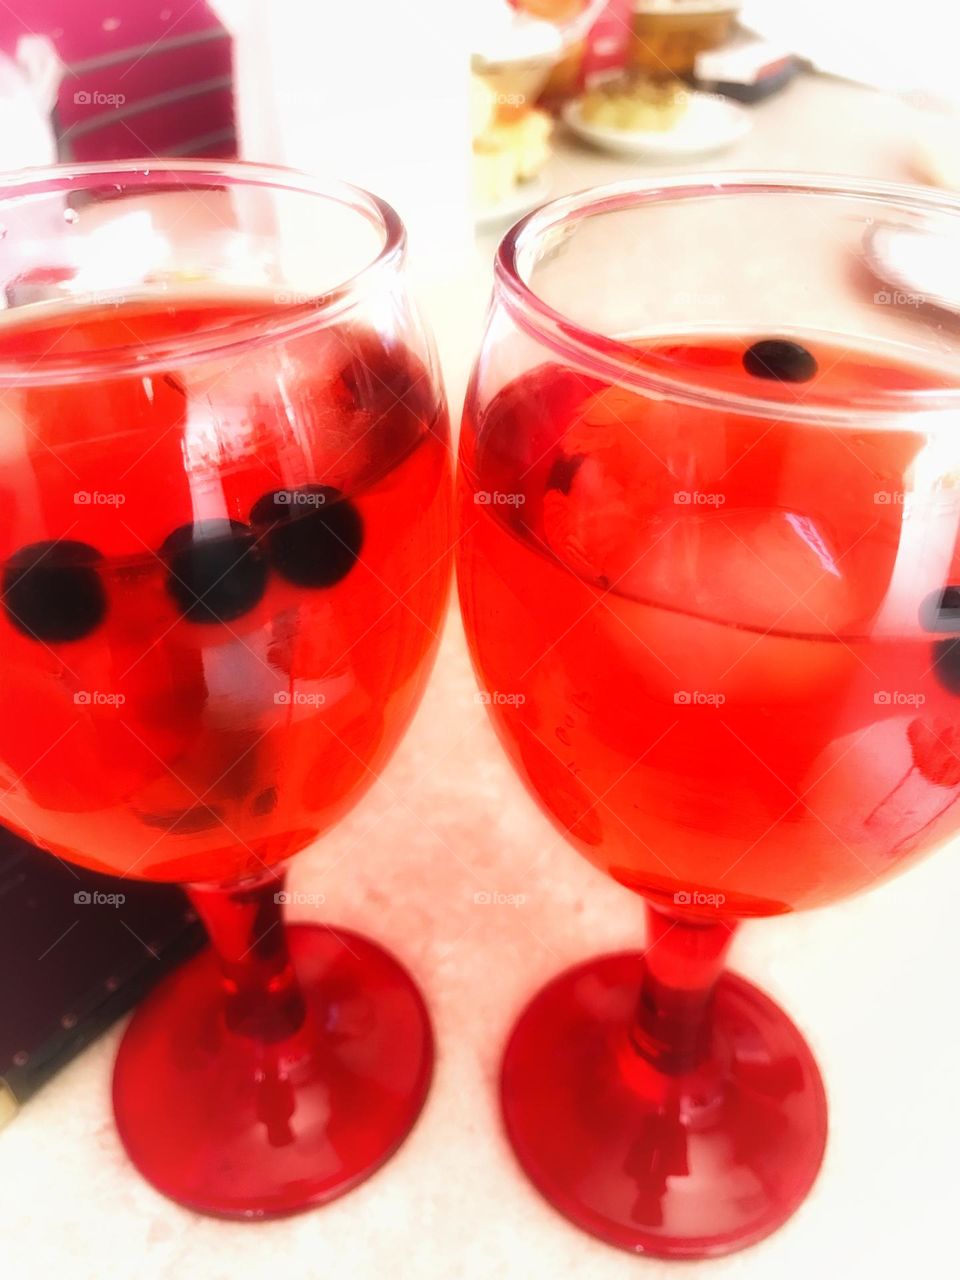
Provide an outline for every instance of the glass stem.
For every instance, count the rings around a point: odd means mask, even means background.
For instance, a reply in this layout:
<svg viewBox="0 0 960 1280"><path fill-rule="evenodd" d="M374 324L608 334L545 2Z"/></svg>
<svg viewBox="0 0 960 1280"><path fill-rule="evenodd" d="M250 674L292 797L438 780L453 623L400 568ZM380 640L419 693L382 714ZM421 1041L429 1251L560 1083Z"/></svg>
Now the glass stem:
<svg viewBox="0 0 960 1280"><path fill-rule="evenodd" d="M303 1023L305 1007L289 955L282 915L283 888L287 872L270 870L262 879L225 886L189 886L186 892L204 924L220 965L224 992L226 1025L235 1033L270 1043L292 1037Z"/></svg>
<svg viewBox="0 0 960 1280"><path fill-rule="evenodd" d="M692 1071L710 1056L711 1018L715 991L736 926L736 921L713 920L674 913L647 902L648 940L644 955L641 985L632 1032L633 1047L658 1071L674 1076Z"/></svg>

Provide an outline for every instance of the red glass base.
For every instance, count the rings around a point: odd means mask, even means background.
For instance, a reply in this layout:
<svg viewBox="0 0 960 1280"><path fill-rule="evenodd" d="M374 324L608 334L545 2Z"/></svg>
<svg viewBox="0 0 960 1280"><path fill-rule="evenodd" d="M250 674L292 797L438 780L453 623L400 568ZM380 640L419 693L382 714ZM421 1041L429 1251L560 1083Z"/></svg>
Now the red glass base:
<svg viewBox="0 0 960 1280"><path fill-rule="evenodd" d="M231 1218L264 1218L289 1214L328 1202L362 1181L386 1161L407 1135L425 1100L432 1072L433 1040L425 1004L409 975L389 953L352 932L296 924L288 929L288 943L308 1014L296 1036L273 1045L229 1031L224 1025L221 980L213 952L207 949L161 984L134 1016L121 1043L114 1074L113 1094L117 1125L128 1154L140 1173L164 1194L194 1210Z"/></svg>
<svg viewBox="0 0 960 1280"><path fill-rule="evenodd" d="M673 1258L711 1257L740 1249L768 1235L795 1211L809 1190L821 1164L827 1129L826 1100L818 1068L800 1032L777 1006L745 980L726 972L716 987L710 1057L694 1071L672 1076L656 1071L630 1042L643 961L637 952L597 958L562 974L537 994L514 1028L504 1056L501 1087L505 1125L519 1161L542 1195L576 1225L610 1243L634 1252Z"/></svg>

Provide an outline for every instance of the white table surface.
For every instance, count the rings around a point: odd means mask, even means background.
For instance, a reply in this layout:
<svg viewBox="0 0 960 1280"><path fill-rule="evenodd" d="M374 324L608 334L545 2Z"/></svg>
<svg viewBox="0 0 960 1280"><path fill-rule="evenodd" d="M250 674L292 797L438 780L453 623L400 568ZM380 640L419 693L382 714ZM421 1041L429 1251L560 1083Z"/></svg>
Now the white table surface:
<svg viewBox="0 0 960 1280"><path fill-rule="evenodd" d="M960 928L960 851L952 846L881 889L823 911L749 924L734 945L733 964L778 999L804 1029L824 1071L831 1107L830 1141L820 1180L798 1214L768 1241L718 1262L674 1264L632 1258L576 1231L541 1200L516 1169L498 1120L495 1087L500 1047L519 1008L544 980L581 958L642 942L643 904L567 848L526 796L500 751L475 695L458 619L451 613L433 681L413 727L377 786L335 831L292 863L291 889L324 894L327 918L377 938L404 959L422 986L435 1019L438 1053L434 1085L421 1120L397 1156L366 1184L324 1209L275 1223L236 1225L198 1217L166 1201L131 1171L114 1132L109 1103L110 1072L121 1029L108 1033L44 1089L0 1136L1 1271L5 1280L64 1274L72 1280L169 1277L225 1280L278 1275L418 1280L612 1280L626 1276L865 1277L959 1275L955 1226L960 1198ZM803 79L757 110L753 135L708 166L804 168L904 179L911 178L908 112L894 101L837 82ZM481 241L483 263L468 285L429 299L455 409L479 337L493 237ZM653 170L565 143L550 166L550 184L558 192ZM476 904L479 890L526 895L521 907Z"/></svg>

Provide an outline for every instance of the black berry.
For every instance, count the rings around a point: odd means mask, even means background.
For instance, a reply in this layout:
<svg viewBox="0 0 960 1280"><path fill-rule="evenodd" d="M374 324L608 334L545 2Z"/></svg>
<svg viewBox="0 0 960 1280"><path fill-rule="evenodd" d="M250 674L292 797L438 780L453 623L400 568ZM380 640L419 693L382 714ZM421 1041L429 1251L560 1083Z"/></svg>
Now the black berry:
<svg viewBox="0 0 960 1280"><path fill-rule="evenodd" d="M354 504L333 486L309 485L294 489L272 491L259 499L251 513L251 523L262 532L271 564L281 576L298 586L317 588L333 586L347 575L359 556L363 541L363 522Z"/></svg>
<svg viewBox="0 0 960 1280"><path fill-rule="evenodd" d="M798 343L784 339L768 339L756 342L748 348L743 357L743 366L748 373L756 377L783 382L800 383L809 381L816 375L818 367L816 360L810 351Z"/></svg>
<svg viewBox="0 0 960 1280"><path fill-rule="evenodd" d="M10 621L24 634L43 642L61 642L77 640L89 634L99 625L106 613L106 598L102 582L96 566L101 557L94 547L78 541L47 541L31 544L15 553L8 562L3 575L3 603Z"/></svg>
<svg viewBox="0 0 960 1280"><path fill-rule="evenodd" d="M584 459L584 454L577 454L570 456L558 454L552 463L548 477L546 486L548 490L557 490L565 495L569 494L573 481Z"/></svg>
<svg viewBox="0 0 960 1280"><path fill-rule="evenodd" d="M357 408L363 410L377 409L382 412L403 401L414 385L409 370L402 364L390 359L385 361L381 359L375 368L360 359L354 359L345 366L340 375Z"/></svg>
<svg viewBox="0 0 960 1280"><path fill-rule="evenodd" d="M933 667L934 673L941 684L949 693L960 696L960 636L936 642L933 648Z"/></svg>
<svg viewBox="0 0 960 1280"><path fill-rule="evenodd" d="M267 577L267 566L252 530L244 524L224 519L212 519L181 526L166 539L161 550L168 567L167 588L185 618L193 623L213 623L230 621L253 609L264 593Z"/></svg>
<svg viewBox="0 0 960 1280"><path fill-rule="evenodd" d="M928 595L921 604L919 614L921 624L926 630L936 632L941 631L960 632L960 586L949 585Z"/></svg>

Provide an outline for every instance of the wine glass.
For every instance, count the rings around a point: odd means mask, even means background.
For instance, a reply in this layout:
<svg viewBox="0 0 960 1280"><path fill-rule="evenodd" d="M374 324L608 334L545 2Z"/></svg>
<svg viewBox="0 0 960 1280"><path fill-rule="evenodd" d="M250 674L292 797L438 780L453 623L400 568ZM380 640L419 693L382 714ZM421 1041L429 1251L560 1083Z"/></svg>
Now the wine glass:
<svg viewBox="0 0 960 1280"><path fill-rule="evenodd" d="M333 926L283 925L285 861L331 827L374 781L412 716L430 668L449 580L450 477L447 416L432 349L405 289L405 231L392 208L363 191L274 167L154 160L28 171L2 180L0 262L6 305L0 316L0 563L3 572L0 617L0 819L62 859L114 875L184 883L213 946L164 981L135 1014L121 1042L112 1088L118 1130L135 1167L164 1194L197 1210L241 1219L286 1214L332 1199L371 1174L402 1141L420 1111L432 1073L432 1031L420 992L397 960L369 940Z"/></svg>
<svg viewBox="0 0 960 1280"><path fill-rule="evenodd" d="M762 992L722 967L737 921L826 903L887 878L960 827L960 372L959 277L960 203L936 192L836 178L737 174L649 179L561 198L522 220L499 245L492 309L465 410L460 456L458 586L474 667L500 740L532 795L577 850L648 903L646 952L601 956L558 976L524 1010L505 1048L500 1094L507 1131L521 1165L543 1195L578 1226L622 1248L671 1257L717 1256L762 1238L795 1211L818 1173L826 1138L826 1102L818 1069L798 1029Z"/></svg>

